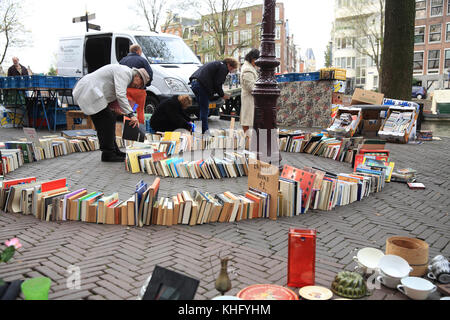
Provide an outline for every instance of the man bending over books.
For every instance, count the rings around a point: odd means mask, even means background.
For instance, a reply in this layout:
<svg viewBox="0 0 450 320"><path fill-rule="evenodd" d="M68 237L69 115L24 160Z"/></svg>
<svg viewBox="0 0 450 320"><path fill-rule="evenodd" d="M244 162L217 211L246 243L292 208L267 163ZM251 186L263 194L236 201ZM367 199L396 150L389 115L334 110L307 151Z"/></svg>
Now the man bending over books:
<svg viewBox="0 0 450 320"><path fill-rule="evenodd" d="M193 123L188 115L183 111L192 105L192 98L187 95L182 95L178 96L176 95L162 102L157 108L152 117L150 121L150 125L152 129L158 132L172 132L178 129L185 129L193 132L194 127Z"/></svg>
<svg viewBox="0 0 450 320"><path fill-rule="evenodd" d="M119 113L125 115L131 119L131 124L134 128L139 124L136 116L130 106L127 96L127 88L144 89L150 78L145 69L138 69L116 64L111 64L103 67L92 73L87 75L79 80L73 90L73 96L78 105L83 112L91 117L96 129L102 154L102 162L122 162L126 159L126 154L120 151L116 143L116 114ZM116 100L120 108L113 107Z"/></svg>

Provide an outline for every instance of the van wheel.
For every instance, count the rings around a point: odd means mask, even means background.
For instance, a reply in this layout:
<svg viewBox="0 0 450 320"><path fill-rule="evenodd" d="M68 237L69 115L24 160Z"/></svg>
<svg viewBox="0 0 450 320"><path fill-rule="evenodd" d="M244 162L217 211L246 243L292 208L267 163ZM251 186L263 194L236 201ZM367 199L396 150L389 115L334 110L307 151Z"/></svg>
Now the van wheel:
<svg viewBox="0 0 450 320"><path fill-rule="evenodd" d="M420 100L424 97L423 96L419 94L418 96L417 94L417 99Z"/></svg>
<svg viewBox="0 0 450 320"><path fill-rule="evenodd" d="M151 95L147 97L145 109L145 113L148 114L154 114L154 113L156 109L159 105L159 101L155 96Z"/></svg>

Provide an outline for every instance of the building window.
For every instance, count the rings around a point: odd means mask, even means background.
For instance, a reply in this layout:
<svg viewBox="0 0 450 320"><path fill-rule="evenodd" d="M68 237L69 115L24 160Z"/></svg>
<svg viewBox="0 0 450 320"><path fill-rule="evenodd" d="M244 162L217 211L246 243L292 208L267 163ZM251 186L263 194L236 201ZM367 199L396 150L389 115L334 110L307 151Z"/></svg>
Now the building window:
<svg viewBox="0 0 450 320"><path fill-rule="evenodd" d="M230 31L228 34L228 44L230 47L233 43L233 35Z"/></svg>
<svg viewBox="0 0 450 320"><path fill-rule="evenodd" d="M415 34L414 43L417 44L421 44L425 42L424 40L425 34L425 26L421 26L419 27L415 27Z"/></svg>
<svg viewBox="0 0 450 320"><path fill-rule="evenodd" d="M347 60L347 64L346 64L348 69L351 69L352 67L352 59L353 58L349 57L345 60Z"/></svg>
<svg viewBox="0 0 450 320"><path fill-rule="evenodd" d="M439 73L440 63L440 50L429 50L428 53L428 73L430 74L435 73Z"/></svg>
<svg viewBox="0 0 450 320"><path fill-rule="evenodd" d="M204 25L204 31L206 32L210 31L209 30L208 22L205 22Z"/></svg>
<svg viewBox="0 0 450 320"><path fill-rule="evenodd" d="M251 24L252 22L252 13L251 11L247 11L246 14L246 24Z"/></svg>
<svg viewBox="0 0 450 320"><path fill-rule="evenodd" d="M450 41L450 23L447 23L446 26L446 41Z"/></svg>
<svg viewBox="0 0 450 320"><path fill-rule="evenodd" d="M281 58L281 48L279 44L277 44L275 48L276 58L279 59Z"/></svg>
<svg viewBox="0 0 450 320"><path fill-rule="evenodd" d="M341 59L341 64L340 64L342 68L347 68L346 63L346 59L347 58L343 57Z"/></svg>
<svg viewBox="0 0 450 320"><path fill-rule="evenodd" d="M239 44L239 33L238 31L234 31L234 43L235 45Z"/></svg>
<svg viewBox="0 0 450 320"><path fill-rule="evenodd" d="M436 25L430 25L429 36L429 42L440 42L441 40L441 26L443 25L439 24L434 24Z"/></svg>
<svg viewBox="0 0 450 320"><path fill-rule="evenodd" d="M422 19L426 18L426 1L424 0L416 0L416 19Z"/></svg>
<svg viewBox="0 0 450 320"><path fill-rule="evenodd" d="M379 82L379 78L378 76L374 76L373 79L373 86L374 88L378 88Z"/></svg>
<svg viewBox="0 0 450 320"><path fill-rule="evenodd" d="M236 14L233 21L233 26L238 26L239 21L239 17L238 14Z"/></svg>
<svg viewBox="0 0 450 320"><path fill-rule="evenodd" d="M424 56L424 52L414 52L414 58L413 69L414 73L423 73L423 66Z"/></svg>
<svg viewBox="0 0 450 320"><path fill-rule="evenodd" d="M280 40L281 38L281 26L277 25L279 26L276 26L276 31L275 40Z"/></svg>
<svg viewBox="0 0 450 320"><path fill-rule="evenodd" d="M277 7L275 9L275 20L278 21L280 20L280 9L281 8Z"/></svg>
<svg viewBox="0 0 450 320"><path fill-rule="evenodd" d="M450 15L450 1L448 2L447 11L447 15Z"/></svg>
<svg viewBox="0 0 450 320"><path fill-rule="evenodd" d="M445 69L449 69L450 67L450 49L446 49L448 50L445 50L445 66L444 64Z"/></svg>
<svg viewBox="0 0 450 320"><path fill-rule="evenodd" d="M442 16L443 12L443 0L431 0L431 8L430 15L431 17L438 16Z"/></svg>

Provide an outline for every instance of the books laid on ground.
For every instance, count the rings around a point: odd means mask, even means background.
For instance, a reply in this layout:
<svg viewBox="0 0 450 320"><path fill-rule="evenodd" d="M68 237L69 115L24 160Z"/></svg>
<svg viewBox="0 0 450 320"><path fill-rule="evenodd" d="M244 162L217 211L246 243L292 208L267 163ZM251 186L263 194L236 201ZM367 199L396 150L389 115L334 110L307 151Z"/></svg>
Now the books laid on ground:
<svg viewBox="0 0 450 320"><path fill-rule="evenodd" d="M39 146L37 143L24 141L12 141L0 142L0 146L2 161L2 170L4 175L15 170L26 163L34 163L32 162L68 155L77 152L87 152L99 150L99 145L98 138L94 136L83 136L72 139L68 139L60 136L48 136L39 139Z"/></svg>
<svg viewBox="0 0 450 320"><path fill-rule="evenodd" d="M144 142L146 138L146 134L145 130L138 125L134 127L130 124L131 120L130 119L125 117L123 126L122 139L125 140L131 141Z"/></svg>
<svg viewBox="0 0 450 320"><path fill-rule="evenodd" d="M225 152L223 160L215 157L211 157L205 160L185 161L183 158L177 157L168 158L167 152L161 152L149 149L142 149L140 150L127 150L126 170L133 173L141 172L162 177L201 179L213 179L234 178L248 176L248 161L251 154L247 152Z"/></svg>

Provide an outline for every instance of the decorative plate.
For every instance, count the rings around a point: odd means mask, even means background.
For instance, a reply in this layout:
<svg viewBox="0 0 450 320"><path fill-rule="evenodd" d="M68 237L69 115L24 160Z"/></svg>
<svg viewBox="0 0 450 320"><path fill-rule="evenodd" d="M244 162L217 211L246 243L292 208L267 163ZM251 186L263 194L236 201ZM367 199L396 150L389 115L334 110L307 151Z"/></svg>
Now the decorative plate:
<svg viewBox="0 0 450 320"><path fill-rule="evenodd" d="M301 297L307 300L329 300L331 299L333 295L332 291L324 287L316 286L306 286L308 287L304 287L299 290L299 293Z"/></svg>
<svg viewBox="0 0 450 320"><path fill-rule="evenodd" d="M246 300L300 300L296 293L289 289L281 286L275 285L263 284L256 285L250 286L240 291L237 295L237 297Z"/></svg>

